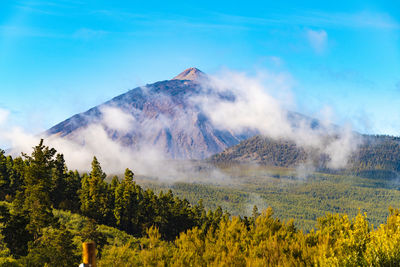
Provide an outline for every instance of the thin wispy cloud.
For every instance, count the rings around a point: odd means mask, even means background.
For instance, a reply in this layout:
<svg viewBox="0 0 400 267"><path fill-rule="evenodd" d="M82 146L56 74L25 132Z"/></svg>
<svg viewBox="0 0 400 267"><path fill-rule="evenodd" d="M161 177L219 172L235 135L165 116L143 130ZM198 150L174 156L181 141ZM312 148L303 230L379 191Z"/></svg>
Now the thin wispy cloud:
<svg viewBox="0 0 400 267"><path fill-rule="evenodd" d="M324 12L316 12L310 13L307 17L303 17L306 22L329 26L338 26L352 28L361 28L399 30L400 28L400 23L388 14L384 13L365 11L354 13L334 13L332 14Z"/></svg>
<svg viewBox="0 0 400 267"><path fill-rule="evenodd" d="M316 53L323 53L326 48L328 39L328 35L326 31L324 30L317 30L307 29L306 32L307 39L309 43L313 49Z"/></svg>
<svg viewBox="0 0 400 267"><path fill-rule="evenodd" d="M37 37L56 38L60 38L65 37L65 35L51 32L43 29L28 27L28 26L6 25L0 25L0 36L7 37Z"/></svg>
<svg viewBox="0 0 400 267"><path fill-rule="evenodd" d="M71 10L82 6L84 2L74 1L64 1L61 0L57 1L19 1L14 4L14 8L19 12L23 12L30 15L46 16L61 17L66 17L71 15Z"/></svg>
<svg viewBox="0 0 400 267"><path fill-rule="evenodd" d="M277 56L272 56L268 57L269 61L274 65L278 67L282 66L284 64L284 60L281 58Z"/></svg>
<svg viewBox="0 0 400 267"><path fill-rule="evenodd" d="M228 21L234 24L269 25L300 25L308 27L334 27L357 28L384 29L389 29L396 30L400 29L400 23L388 14L384 13L366 11L362 11L353 13L331 13L316 11L312 12L300 12L295 15L280 14L278 13L271 15L267 18L243 16L219 13L213 13L216 17L223 21Z"/></svg>
<svg viewBox="0 0 400 267"><path fill-rule="evenodd" d="M173 14L156 13L138 14L138 13L115 10L94 10L89 13L96 16L108 17L108 18L121 21L121 20L128 24L137 24L151 27L155 25L158 29L161 25L164 29L167 25L175 28L185 28L208 29L218 29L227 30L231 29L236 30L244 30L248 29L248 27L218 20L215 20L206 22L200 19L194 19L193 17L189 16Z"/></svg>
<svg viewBox="0 0 400 267"><path fill-rule="evenodd" d="M35 0L37 1L19 1L16 3L18 6L27 7L46 8L72 8L83 5L85 3L82 1L67 0L47 1L39 1Z"/></svg>
<svg viewBox="0 0 400 267"><path fill-rule="evenodd" d="M275 26L279 27L285 25L302 26L306 28L323 28L326 30L309 30L307 33L308 39L315 51L320 52L324 50L327 38L326 28L334 27L358 28L400 30L400 23L386 13L381 13L365 11L354 13L329 13L316 11L314 12L299 12L295 14L272 14L265 18L246 16L242 16L220 13L210 12L206 12L199 18L194 18L190 16L160 13L139 13L116 10L89 10L82 6L85 16L96 17L113 21L121 24L121 29L114 33L122 35L128 35L132 34L132 27L138 30L158 29L162 28L164 32L170 28L175 30L180 29L215 30L248 31L254 30L261 26ZM92 29L89 27L83 27L73 32L51 32L51 30L30 28L29 26L17 27L20 25L4 25L0 27L1 35L12 35L42 37L66 38L70 37L75 38L81 38L85 39L103 36L110 32L100 29ZM62 11L67 11L70 7L63 3L60 5L56 5L52 2L20 2L16 7L30 13L32 12L44 15L56 15L65 16ZM11 31L4 30L8 27ZM78 13L79 17L84 13Z"/></svg>
<svg viewBox="0 0 400 267"><path fill-rule="evenodd" d="M81 39L85 40L89 39L98 38L111 34L122 36L128 36L145 33L147 35L154 35L158 36L161 33L167 33L172 31L175 35L176 29L191 30L195 29L200 31L215 30L223 31L248 30L247 27L239 25L233 25L225 23L211 23L194 20L189 17L181 16L168 16L164 17L150 14L137 16L134 14L124 12L119 15L119 20L124 21L124 26L117 31L112 31L100 29L96 29L85 27L74 30L69 30L55 31L49 28L37 28L26 25L18 25L8 24L0 25L0 35L7 37L33 37L52 38ZM105 14L101 12L99 13L92 13L92 15ZM118 17L117 13L110 17L114 18ZM131 27L135 27L135 31L132 31Z"/></svg>
<svg viewBox="0 0 400 267"><path fill-rule="evenodd" d="M66 32L55 32L49 29L34 28L26 26L1 25L0 26L0 36L7 37L22 37L45 38L70 39L84 39L84 40L103 37L111 32L103 30L99 30L87 28L81 28L74 31L70 33Z"/></svg>

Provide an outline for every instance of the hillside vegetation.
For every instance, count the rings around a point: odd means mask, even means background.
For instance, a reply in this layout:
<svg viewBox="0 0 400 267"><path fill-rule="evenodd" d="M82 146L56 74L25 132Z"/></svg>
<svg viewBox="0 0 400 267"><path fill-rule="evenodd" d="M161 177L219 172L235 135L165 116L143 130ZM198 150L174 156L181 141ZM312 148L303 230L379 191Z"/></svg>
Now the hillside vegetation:
<svg viewBox="0 0 400 267"><path fill-rule="evenodd" d="M327 212L334 213L345 213L352 217L356 216L359 211L368 213L368 221L376 227L385 222L387 217L387 208L391 206L396 208L400 206L400 185L398 181L378 178L367 178L351 175L331 174L316 172L304 173L300 170L248 164L241 164L192 174L197 178L196 182L167 182L160 180L156 180L141 176L136 177L137 183L146 188L150 188L156 192L171 190L180 198L185 198L191 203L197 203L201 198L205 208L213 210L220 206L232 215L239 216L251 216L253 206L256 205L260 210L272 207L276 216L284 220L294 219L295 227L308 232L315 226L318 217L324 216ZM205 183L207 177L213 182ZM186 181L190 181L189 173Z"/></svg>
<svg viewBox="0 0 400 267"><path fill-rule="evenodd" d="M344 214L328 213L319 218L314 230L306 233L298 229L292 220L282 221L274 216L271 207L260 213L255 205L250 216L232 216L220 208L205 210L202 200L195 206L169 192L156 194L150 189L144 189L135 182L133 172L127 169L122 180L114 176L109 184L105 180L106 176L96 158L93 159L91 171L88 175L67 170L62 154L58 154L54 149L45 146L42 141L34 149L31 155L24 155L14 159L0 151L0 184L1 188L0 217L0 266L77 266L80 261L81 242L91 240L97 243L99 266L214 266L218 265L241 266L261 266L276 265L283 266L302 265L343 266L370 265L395 266L400 264L400 212L396 209L390 209L387 221L377 228L372 227L366 214L358 213L353 219Z"/></svg>
<svg viewBox="0 0 400 267"><path fill-rule="evenodd" d="M296 167L311 161L318 170L328 172L332 172L335 170L328 170L326 164L328 155L318 155L316 151L298 146L292 141L282 140L276 140L266 137L258 135L242 142L235 146L229 148L222 152L211 157L210 161L218 164L227 165L238 163L252 163L270 166L285 167ZM397 174L400 170L400 138L389 136L370 136L366 135L361 138L362 141L356 152L351 155L348 161L348 165L346 169L346 173L354 173L365 177L382 178L396 178Z"/></svg>

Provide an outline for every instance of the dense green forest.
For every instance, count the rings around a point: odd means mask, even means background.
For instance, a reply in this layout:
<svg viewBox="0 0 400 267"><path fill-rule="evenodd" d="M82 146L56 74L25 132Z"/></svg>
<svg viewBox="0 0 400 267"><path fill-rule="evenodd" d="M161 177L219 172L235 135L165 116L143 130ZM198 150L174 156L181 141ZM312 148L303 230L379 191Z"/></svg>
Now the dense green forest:
<svg viewBox="0 0 400 267"><path fill-rule="evenodd" d="M233 216L219 207L207 210L202 200L193 206L188 200L176 196L170 191L145 189L137 184L133 172L127 168L121 180L115 176L107 180L98 160L93 158L91 172L82 174L67 169L63 155L44 145L42 140L29 155L13 158L0 151L0 266L77 266L81 259L81 243L90 240L97 242L99 266L207 266L222 265L233 266L300 265L352 265L378 265L395 266L400 264L400 211L391 208L386 223L374 228L369 221L367 215L360 212L351 219L348 215L327 213L318 219L314 230L307 232L298 229L292 220L282 221L274 216L271 207L260 212L256 206L250 207L251 213L248 217ZM177 191L183 193L188 184L175 184ZM214 192L208 192L209 197L214 197ZM295 209L302 203L293 203ZM226 201L232 196L225 194ZM240 196L234 202L241 202ZM284 177L272 177L279 180ZM210 188L202 187L206 192Z"/></svg>
<svg viewBox="0 0 400 267"><path fill-rule="evenodd" d="M311 160L318 170L330 173L338 171L326 169L326 163L329 158L327 155L320 154L316 151L312 149L307 149L296 145L293 141L281 140L276 140L259 135L241 142L241 143L211 157L209 161L219 164L229 165L235 163L251 162L264 165L282 167L295 167ZM356 151L350 156L348 167L341 173L356 174L364 177L383 178L397 178L397 173L400 172L400 138L391 136L381 135L360 135L360 139L361 143Z"/></svg>
<svg viewBox="0 0 400 267"><path fill-rule="evenodd" d="M143 187L151 189L156 192L172 190L176 196L187 199L191 203L196 203L202 198L205 209L215 209L219 206L230 214L236 216L251 216L254 204L261 210L272 207L276 216L284 220L294 219L295 226L301 230L308 231L315 227L318 217L324 216L326 212L337 213L345 213L352 217L356 216L359 211L368 213L368 221L377 227L386 221L387 215L387 208L391 206L396 208L400 207L400 185L398 179L368 178L352 175L312 172L305 175L295 169L270 167L269 166L240 164L216 169L208 168L201 168L205 170L192 175L197 179L190 183L183 180L176 182L164 181L138 175L135 180ZM213 176L212 183L208 178Z"/></svg>
<svg viewBox="0 0 400 267"><path fill-rule="evenodd" d="M0 151L0 170L1 200L6 202L1 206L2 239L4 246L11 255L28 265L40 266L52 257L49 242L66 242L67 249L72 249L72 234L54 215L55 210L66 210L80 214L93 220L93 225L102 224L114 227L136 237L142 237L151 226L157 228L162 238L166 240L173 240L182 232L197 226L206 229L215 224L224 216L229 216L220 209L206 213L201 203L192 206L187 200L182 200L174 196L171 190L165 193L161 192L157 195L150 189L144 190L133 181L134 173L127 168L124 177L121 182L115 175L110 183L105 182L106 175L102 170L99 161L94 157L90 174L81 175L76 171L68 171L63 156L51 148L44 146L42 140L39 145L35 147L31 155L24 155L15 159L10 156L6 157L4 151ZM85 229L81 235L83 241L92 235L92 229ZM78 260L71 258L71 262Z"/></svg>

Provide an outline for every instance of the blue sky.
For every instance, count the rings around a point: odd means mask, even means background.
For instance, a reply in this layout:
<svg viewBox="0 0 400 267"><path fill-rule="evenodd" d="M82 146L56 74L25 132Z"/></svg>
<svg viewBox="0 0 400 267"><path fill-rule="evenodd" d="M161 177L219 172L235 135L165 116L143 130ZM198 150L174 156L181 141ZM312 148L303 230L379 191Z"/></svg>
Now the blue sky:
<svg viewBox="0 0 400 267"><path fill-rule="evenodd" d="M335 122L340 123L352 122L356 130L367 133L381 133L400 135L400 4L395 1L323 1L100 1L65 0L15 1L2 0L0 4L0 109L9 110L8 125L18 125L32 133L40 132L76 113L84 111L113 97L137 86L171 78L186 68L195 66L207 73L212 73L224 68L252 73L262 70L287 73L292 77L297 111L312 115L329 107L335 115Z"/></svg>

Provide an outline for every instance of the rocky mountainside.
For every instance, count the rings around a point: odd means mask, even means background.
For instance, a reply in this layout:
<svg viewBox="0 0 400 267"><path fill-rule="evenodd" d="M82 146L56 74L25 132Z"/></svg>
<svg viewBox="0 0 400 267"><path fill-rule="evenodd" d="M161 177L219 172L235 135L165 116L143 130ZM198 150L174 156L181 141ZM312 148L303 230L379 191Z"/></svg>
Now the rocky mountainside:
<svg viewBox="0 0 400 267"><path fill-rule="evenodd" d="M54 126L45 133L50 136L56 136L72 140L76 140L84 145L85 139L80 136L81 131L93 125L99 125L105 129L109 137L113 140L133 149L151 147L160 149L169 157L175 159L200 159L208 157L240 142L254 135L251 131L239 135L227 130L216 129L201 109L191 99L197 95L206 93L200 85L201 80L207 76L197 68L189 68L170 80L162 81L133 89L85 112L76 115ZM108 113L113 112L111 119Z"/></svg>

